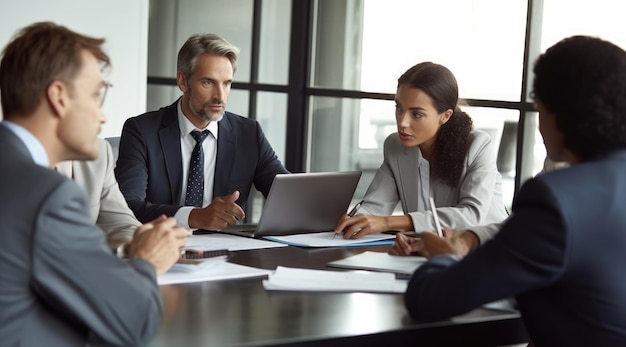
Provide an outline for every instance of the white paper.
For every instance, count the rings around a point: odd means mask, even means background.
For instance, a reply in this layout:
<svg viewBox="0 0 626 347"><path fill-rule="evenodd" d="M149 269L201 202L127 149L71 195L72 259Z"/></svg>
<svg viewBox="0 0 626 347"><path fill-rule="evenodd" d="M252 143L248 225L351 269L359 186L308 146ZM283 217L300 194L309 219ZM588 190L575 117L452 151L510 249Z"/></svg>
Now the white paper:
<svg viewBox="0 0 626 347"><path fill-rule="evenodd" d="M282 247L288 246L286 244L264 240L257 239L225 234L208 234L204 235L192 235L186 238L186 242L185 249L192 249L201 251L212 250L227 249L230 251L234 251L260 249Z"/></svg>
<svg viewBox="0 0 626 347"><path fill-rule="evenodd" d="M405 293L408 282L395 279L395 275L390 273L369 273L338 271L315 270L281 267L279 266L274 273L269 275L268 280L264 280L263 284L266 290L299 291L350 292L371 292L394 293Z"/></svg>
<svg viewBox="0 0 626 347"><path fill-rule="evenodd" d="M333 239L334 231L329 232L310 233L304 234L299 234L284 236L272 236L265 237L266 239L285 243L291 245L309 247L337 247L376 245L386 244L384 245L392 244L395 237L395 235L385 234L379 233L366 235L358 239L344 239L339 235Z"/></svg>
<svg viewBox="0 0 626 347"><path fill-rule="evenodd" d="M208 281L212 281L233 279L255 277L265 277L273 271L229 263L223 260L203 262L198 265L180 264L176 264L167 272L158 277L157 280L159 285Z"/></svg>
<svg viewBox="0 0 626 347"><path fill-rule="evenodd" d="M415 256L401 256L391 255L381 252L366 251L360 254L352 256L339 260L327 263L328 266L355 269L381 271L402 274L413 274L417 268L426 262L428 258Z"/></svg>

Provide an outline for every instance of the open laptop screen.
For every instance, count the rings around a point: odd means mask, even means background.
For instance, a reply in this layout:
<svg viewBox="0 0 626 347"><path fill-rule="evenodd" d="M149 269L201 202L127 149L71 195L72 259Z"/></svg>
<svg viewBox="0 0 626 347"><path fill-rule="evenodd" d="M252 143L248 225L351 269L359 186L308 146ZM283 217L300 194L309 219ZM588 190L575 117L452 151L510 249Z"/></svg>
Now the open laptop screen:
<svg viewBox="0 0 626 347"><path fill-rule="evenodd" d="M347 212L361 175L361 171L345 171L341 172L329 172L282 174L276 175L264 206L258 225L254 227L236 225L221 231L245 236L247 231L251 232L249 236L257 237L274 236L327 231L333 230L340 217Z"/></svg>

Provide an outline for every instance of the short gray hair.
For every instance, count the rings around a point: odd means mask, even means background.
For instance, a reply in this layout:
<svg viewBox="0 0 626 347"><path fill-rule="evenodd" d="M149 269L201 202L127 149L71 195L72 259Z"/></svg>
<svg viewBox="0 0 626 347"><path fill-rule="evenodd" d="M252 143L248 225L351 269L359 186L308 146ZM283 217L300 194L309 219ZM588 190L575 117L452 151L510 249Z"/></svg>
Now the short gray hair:
<svg viewBox="0 0 626 347"><path fill-rule="evenodd" d="M234 71L236 71L236 65L239 52L239 48L233 45L218 35L210 34L194 34L188 38L179 51L177 63L177 70L183 73L188 80L195 70L198 57L204 54L223 56L229 59Z"/></svg>

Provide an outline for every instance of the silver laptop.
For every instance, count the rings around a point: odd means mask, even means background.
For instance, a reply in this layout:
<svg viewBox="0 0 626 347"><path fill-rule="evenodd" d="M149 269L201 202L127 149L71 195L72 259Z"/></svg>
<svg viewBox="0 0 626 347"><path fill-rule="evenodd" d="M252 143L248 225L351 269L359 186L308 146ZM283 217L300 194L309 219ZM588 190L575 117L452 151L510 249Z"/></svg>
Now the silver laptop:
<svg viewBox="0 0 626 347"><path fill-rule="evenodd" d="M332 172L310 173L280 174L275 176L263 209L262 214L257 225L246 224L242 225L234 225L219 232L258 238L265 236L272 236L329 231L333 230L340 217L347 212L361 175L361 171L346 171L344 172Z"/></svg>

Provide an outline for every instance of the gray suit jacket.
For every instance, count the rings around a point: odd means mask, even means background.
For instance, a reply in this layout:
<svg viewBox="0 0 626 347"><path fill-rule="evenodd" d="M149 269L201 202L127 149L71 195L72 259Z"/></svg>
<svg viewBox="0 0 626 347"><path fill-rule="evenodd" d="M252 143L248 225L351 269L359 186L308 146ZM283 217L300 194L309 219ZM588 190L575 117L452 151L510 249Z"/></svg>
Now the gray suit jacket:
<svg viewBox="0 0 626 347"><path fill-rule="evenodd" d="M475 129L471 134L473 139L466 157L460 183L456 188L430 180L430 193L434 198L438 216L443 228L459 228L498 222L508 217L502 197L501 177L496 166L496 155L490 137L484 132ZM420 162L424 161L418 146L407 148L402 146L396 133L393 133L384 142L384 162L378 170L364 197L365 201L360 210L364 213L375 215L390 215L400 201L404 213L410 216L416 231L435 230L432 214L426 205L424 209L418 209L418 199L422 193L418 178L420 168ZM482 243L491 237L498 229L476 232Z"/></svg>
<svg viewBox="0 0 626 347"><path fill-rule="evenodd" d="M84 346L88 333L92 332L109 343L120 345L143 345L154 336L161 318L161 302L154 269L148 262L138 259L126 262L112 255L105 242L103 234L90 220L84 194L74 182L48 168L39 166L34 163L25 145L11 130L0 124L0 165L3 169L0 190L0 339L2 346Z"/></svg>
<svg viewBox="0 0 626 347"><path fill-rule="evenodd" d="M73 180L86 192L91 218L105 233L109 244L118 244L121 240L130 241L136 229L140 224L128 206L125 199L120 190L114 174L115 162L111 148L107 141L99 139L99 155L97 159L92 161L72 161L72 168Z"/></svg>

